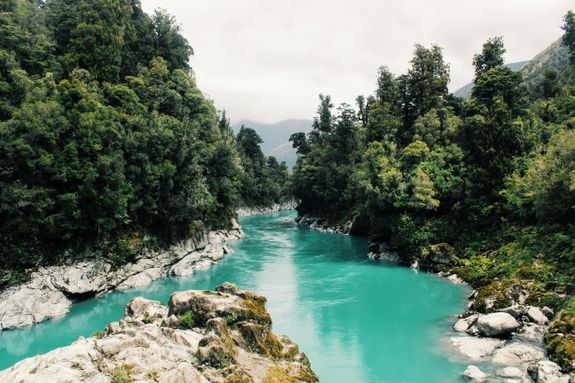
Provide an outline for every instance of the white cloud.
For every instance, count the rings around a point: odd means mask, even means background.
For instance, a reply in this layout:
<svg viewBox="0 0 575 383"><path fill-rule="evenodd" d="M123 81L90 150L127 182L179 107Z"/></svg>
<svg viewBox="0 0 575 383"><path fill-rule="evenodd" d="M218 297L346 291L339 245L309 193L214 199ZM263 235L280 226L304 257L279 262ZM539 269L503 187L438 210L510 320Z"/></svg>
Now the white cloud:
<svg viewBox="0 0 575 383"><path fill-rule="evenodd" d="M573 4L570 0L338 0L142 0L143 8L150 13L159 6L176 16L195 51L191 62L203 91L214 99L218 108L225 108L234 121L246 118L267 122L291 118L311 118L314 114L319 92L332 95L335 101L352 103L358 94L373 93L377 68L385 64L396 74L402 74L408 67L414 43L430 44L436 43L443 47L446 60L451 64L451 89L455 90L470 81L473 71L471 59L488 37L504 36L508 62L530 59L561 36L562 17Z"/></svg>

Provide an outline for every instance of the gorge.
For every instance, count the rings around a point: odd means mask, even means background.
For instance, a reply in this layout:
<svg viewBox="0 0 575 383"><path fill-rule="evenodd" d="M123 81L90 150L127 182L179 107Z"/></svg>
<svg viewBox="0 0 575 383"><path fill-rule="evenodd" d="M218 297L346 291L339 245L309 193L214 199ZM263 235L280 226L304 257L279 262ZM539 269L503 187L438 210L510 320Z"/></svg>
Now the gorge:
<svg viewBox="0 0 575 383"><path fill-rule="evenodd" d="M30 327L0 332L0 368L7 368L19 360L69 344L81 336L88 336L122 317L124 307L133 297L140 296L165 303L174 291L193 289L212 289L228 280L245 289L268 297L267 307L272 317L274 333L288 335L310 359L313 369L322 381L377 382L419 381L452 382L457 380L466 366L465 359L450 358L445 340L456 315L465 308L468 289L432 275L368 259L364 239L309 230L295 225L293 212L282 212L277 214L246 217L241 220L246 236L238 242L231 243L235 252L209 268L195 271L191 277L161 279L141 289L118 291L73 305L68 315Z"/></svg>

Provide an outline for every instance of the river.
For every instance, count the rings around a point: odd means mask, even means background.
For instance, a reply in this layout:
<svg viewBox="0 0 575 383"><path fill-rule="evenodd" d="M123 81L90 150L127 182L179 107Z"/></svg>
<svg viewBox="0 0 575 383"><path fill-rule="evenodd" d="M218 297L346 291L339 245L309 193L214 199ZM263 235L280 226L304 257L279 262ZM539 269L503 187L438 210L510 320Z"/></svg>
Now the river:
<svg viewBox="0 0 575 383"><path fill-rule="evenodd" d="M228 281L267 297L275 334L287 334L308 356L314 369L324 383L443 383L459 382L465 364L450 357L443 344L456 314L464 309L468 290L436 276L393 265L367 259L365 239L308 230L295 225L293 211L274 214L247 217L240 220L247 237L231 245L236 252L212 267L198 272L187 278L164 278L142 289L115 292L73 305L69 315L26 328L0 332L0 369L6 368L20 360L71 343L80 336L88 336L123 316L123 308L133 296L141 296L166 302L173 291L192 289L212 289L223 282Z"/></svg>

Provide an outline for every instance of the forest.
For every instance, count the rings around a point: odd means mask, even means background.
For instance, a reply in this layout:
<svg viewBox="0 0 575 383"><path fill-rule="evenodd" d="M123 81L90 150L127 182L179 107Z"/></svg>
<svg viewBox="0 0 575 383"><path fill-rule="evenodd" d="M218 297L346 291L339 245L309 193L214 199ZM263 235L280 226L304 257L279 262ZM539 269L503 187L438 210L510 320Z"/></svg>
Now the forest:
<svg viewBox="0 0 575 383"><path fill-rule="evenodd" d="M356 108L344 103L335 109L329 95L321 95L311 134L295 133L290 140L299 153L293 177L293 193L300 202L297 213L314 216L335 226L347 222L352 222L351 233L370 237L372 241L389 243L407 265L417 263L424 269L436 271L449 267L478 289L479 297L490 297L494 302L493 307L474 307L481 312L507 307L519 287L527 289L530 303L549 306L561 311L546 337L548 352L567 370L574 368L575 348L575 170L575 13L569 12L564 17L562 42L568 49L570 66L562 73L550 67L538 78L525 82L522 75L503 65L505 50L502 38L496 37L485 42L482 50L473 57L475 72L471 97L467 101L449 94L450 69L439 46L416 45L408 72L397 77L384 66L377 73L377 87L373 95L356 97ZM449 265L436 264L432 261L438 251L450 258Z"/></svg>
<svg viewBox="0 0 575 383"><path fill-rule="evenodd" d="M118 265L128 262L145 248L158 248L212 229L229 227L238 206L267 206L287 199L288 168L272 157L266 159L259 146L261 140L255 131L246 126L235 138L225 112L219 112L197 87L190 61L193 49L184 37L174 17L160 9L150 16L143 11L138 0L6 0L0 6L0 287L18 282L29 270L41 265L60 264L91 253L104 257Z"/></svg>

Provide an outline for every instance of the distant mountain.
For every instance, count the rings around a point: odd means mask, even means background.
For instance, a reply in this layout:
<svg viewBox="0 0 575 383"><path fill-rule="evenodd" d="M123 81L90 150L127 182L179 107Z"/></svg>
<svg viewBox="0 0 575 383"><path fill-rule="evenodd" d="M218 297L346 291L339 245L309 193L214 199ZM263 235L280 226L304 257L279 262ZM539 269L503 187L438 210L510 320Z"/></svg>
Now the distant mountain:
<svg viewBox="0 0 575 383"><path fill-rule="evenodd" d="M535 56L521 71L525 79L529 85L534 85L541 77L547 68L553 67L558 70L559 73L565 73L569 65L569 51L567 47L563 45L560 38L542 52Z"/></svg>
<svg viewBox="0 0 575 383"><path fill-rule="evenodd" d="M532 60L519 62L506 65L516 71L520 71L530 88L536 84L547 68L553 67L561 74L565 73L569 65L568 48L562 44L561 37L543 51L535 56ZM469 83L453 93L456 97L469 98L473 88L473 84Z"/></svg>
<svg viewBox="0 0 575 383"><path fill-rule="evenodd" d="M458 97L464 98L466 99L470 97L473 89L473 83L469 83L454 92L453 94ZM523 61L514 63L506 64L507 67L515 71L520 71L526 67L530 62L528 59L527 61Z"/></svg>
<svg viewBox="0 0 575 383"><path fill-rule="evenodd" d="M242 125L254 129L260 136L264 142L261 147L265 155L276 157L279 162L285 161L290 168L295 165L297 158L296 152L289 141L289 137L294 133L301 132L307 133L311 130L312 120L305 120L291 119L272 124L267 124L249 120L243 120L233 125L233 129L236 135Z"/></svg>

